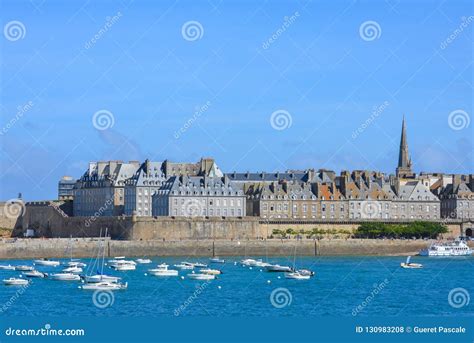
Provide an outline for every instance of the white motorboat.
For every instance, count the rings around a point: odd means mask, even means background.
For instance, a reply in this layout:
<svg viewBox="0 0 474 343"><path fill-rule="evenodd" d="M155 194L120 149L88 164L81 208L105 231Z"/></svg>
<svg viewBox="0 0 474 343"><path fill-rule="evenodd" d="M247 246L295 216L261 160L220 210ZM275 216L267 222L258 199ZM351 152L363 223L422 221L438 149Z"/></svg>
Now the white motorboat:
<svg viewBox="0 0 474 343"><path fill-rule="evenodd" d="M211 263L215 263L224 264L225 262L225 260L223 259L218 258L220 257L212 257L214 258L210 258L209 262Z"/></svg>
<svg viewBox="0 0 474 343"><path fill-rule="evenodd" d="M47 266L51 266L55 267L60 265L60 263L61 262L52 260L46 259L37 259L39 260L34 260L34 264L36 265Z"/></svg>
<svg viewBox="0 0 474 343"><path fill-rule="evenodd" d="M135 261L139 264L148 264L152 263L152 260L150 259L142 259L140 258Z"/></svg>
<svg viewBox="0 0 474 343"><path fill-rule="evenodd" d="M73 267L69 267L62 270L62 272L67 273L73 273L78 274L83 272L83 269L79 267L75 266L71 266Z"/></svg>
<svg viewBox="0 0 474 343"><path fill-rule="evenodd" d="M60 281L80 281L81 279L79 275L71 273L58 273L54 274L50 274L49 277L50 278L53 280Z"/></svg>
<svg viewBox="0 0 474 343"><path fill-rule="evenodd" d="M192 273L187 275L188 278L196 280L213 280L215 279L215 275L206 274L200 273Z"/></svg>
<svg viewBox="0 0 474 343"><path fill-rule="evenodd" d="M42 272L36 271L38 270L35 270L31 271L23 272L22 275L27 277L34 278L43 278L47 277L47 274Z"/></svg>
<svg viewBox="0 0 474 343"><path fill-rule="evenodd" d="M84 290L122 290L127 289L128 285L128 283L123 283L125 284L111 282L101 281L103 282L91 283L85 284L78 287Z"/></svg>
<svg viewBox="0 0 474 343"><path fill-rule="evenodd" d="M19 278L11 278L7 279L4 279L3 282L6 285L26 285L30 282L28 280Z"/></svg>
<svg viewBox="0 0 474 343"><path fill-rule="evenodd" d="M405 263L402 263L400 264L402 268L409 269L418 269L423 268L423 265L418 263L412 263L410 262L411 258L411 256L408 256Z"/></svg>
<svg viewBox="0 0 474 343"><path fill-rule="evenodd" d="M122 278L113 276L97 274L95 275L85 276L84 278L87 283L109 282L115 282L113 283L120 282L118 281Z"/></svg>
<svg viewBox="0 0 474 343"><path fill-rule="evenodd" d="M189 264L179 263L181 264L175 264L174 267L179 269L186 270L190 270L194 269L194 266Z"/></svg>
<svg viewBox="0 0 474 343"><path fill-rule="evenodd" d="M15 266L13 266L9 264L10 265L0 265L0 270L15 270Z"/></svg>
<svg viewBox="0 0 474 343"><path fill-rule="evenodd" d="M124 264L120 264L113 266L112 267L112 268L118 271L129 271L137 269L135 268L137 267L133 264L123 263Z"/></svg>
<svg viewBox="0 0 474 343"><path fill-rule="evenodd" d="M84 263L79 261L71 261L66 263L66 265L69 267L78 267L82 268L88 266Z"/></svg>
<svg viewBox="0 0 474 343"><path fill-rule="evenodd" d="M129 260L116 260L112 262L109 262L109 266L113 268L116 268L117 266L126 265L134 266L135 267L137 263L135 261Z"/></svg>
<svg viewBox="0 0 474 343"><path fill-rule="evenodd" d="M245 266L255 266L257 262L257 260L248 258L248 259L241 260L240 263Z"/></svg>
<svg viewBox="0 0 474 343"><path fill-rule="evenodd" d="M419 254L421 256L466 256L470 255L474 252L464 241L456 240L456 241L449 243L432 244L429 248L421 250Z"/></svg>
<svg viewBox="0 0 474 343"><path fill-rule="evenodd" d="M204 263L195 262L197 263L192 263L192 265L196 268L207 268L207 264L202 264Z"/></svg>
<svg viewBox="0 0 474 343"><path fill-rule="evenodd" d="M298 273L304 276L310 276L310 277L315 275L316 274L312 271L307 269L300 269L296 271Z"/></svg>
<svg viewBox="0 0 474 343"><path fill-rule="evenodd" d="M223 273L219 270L215 269L206 268L204 269L200 269L200 271L199 272L204 274L215 275L219 275Z"/></svg>
<svg viewBox="0 0 474 343"><path fill-rule="evenodd" d="M148 270L149 273L155 276L161 276L165 277L172 276L178 276L178 271L176 270L168 269L168 265L164 264L160 264L162 265L158 265L158 268Z"/></svg>
<svg viewBox="0 0 474 343"><path fill-rule="evenodd" d="M311 276L309 275L302 275L301 273L297 272L288 272L290 273L285 273L285 278L290 279L303 280L307 280L311 278Z"/></svg>
<svg viewBox="0 0 474 343"><path fill-rule="evenodd" d="M276 265L270 265L265 267L266 271L271 272L286 272L290 273L294 271L293 270L291 267L287 266L282 266L278 264L274 264Z"/></svg>
<svg viewBox="0 0 474 343"><path fill-rule="evenodd" d="M21 265L20 266L16 266L15 269L17 271L33 271L34 269L34 267L33 266Z"/></svg>
<svg viewBox="0 0 474 343"><path fill-rule="evenodd" d="M253 265L256 267L267 268L265 267L271 266L271 264L266 262L264 262L261 260L257 260L255 264Z"/></svg>

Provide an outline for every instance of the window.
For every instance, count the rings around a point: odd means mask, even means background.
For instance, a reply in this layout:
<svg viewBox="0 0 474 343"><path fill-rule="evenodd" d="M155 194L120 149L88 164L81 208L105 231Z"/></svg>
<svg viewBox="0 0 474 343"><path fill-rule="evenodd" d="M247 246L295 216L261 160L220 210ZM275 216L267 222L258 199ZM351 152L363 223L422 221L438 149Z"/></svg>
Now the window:
<svg viewBox="0 0 474 343"><path fill-rule="evenodd" d="M305 203L303 206L303 212L306 213L307 211L307 206Z"/></svg>

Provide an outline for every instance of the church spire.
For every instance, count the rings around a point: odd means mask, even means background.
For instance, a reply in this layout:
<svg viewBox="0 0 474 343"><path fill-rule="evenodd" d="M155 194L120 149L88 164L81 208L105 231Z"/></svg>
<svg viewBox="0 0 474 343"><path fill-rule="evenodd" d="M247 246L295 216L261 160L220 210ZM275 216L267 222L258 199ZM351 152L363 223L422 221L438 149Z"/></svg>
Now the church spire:
<svg viewBox="0 0 474 343"><path fill-rule="evenodd" d="M398 166L396 170L397 176L402 177L409 177L413 176L411 168L412 164L409 156L407 138L406 129L405 116L403 116L402 125L402 129L400 142L399 155Z"/></svg>

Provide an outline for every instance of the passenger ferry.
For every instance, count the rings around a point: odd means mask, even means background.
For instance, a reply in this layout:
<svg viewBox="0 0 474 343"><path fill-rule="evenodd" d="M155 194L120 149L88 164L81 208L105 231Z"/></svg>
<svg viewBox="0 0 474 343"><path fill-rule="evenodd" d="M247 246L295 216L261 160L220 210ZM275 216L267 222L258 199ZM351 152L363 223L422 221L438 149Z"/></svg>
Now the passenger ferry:
<svg viewBox="0 0 474 343"><path fill-rule="evenodd" d="M419 254L421 256L463 256L472 255L473 251L465 242L460 240L455 241L450 243L439 244L433 243L429 248L421 250Z"/></svg>

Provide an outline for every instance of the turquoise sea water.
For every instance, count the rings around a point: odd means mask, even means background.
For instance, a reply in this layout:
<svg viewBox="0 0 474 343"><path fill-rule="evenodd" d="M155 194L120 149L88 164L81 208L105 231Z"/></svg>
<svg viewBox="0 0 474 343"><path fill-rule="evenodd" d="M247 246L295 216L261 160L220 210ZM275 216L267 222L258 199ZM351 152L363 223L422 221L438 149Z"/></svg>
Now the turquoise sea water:
<svg viewBox="0 0 474 343"><path fill-rule="evenodd" d="M94 292L78 289L80 282L65 282L46 279L32 279L32 284L21 292L20 287L0 285L0 305L5 316L150 316L154 317L167 316L340 316L472 316L474 312L470 296L474 294L474 257L442 258L413 257L412 262L423 263L425 269L401 269L399 263L404 261L404 257L309 257L297 259L297 268L309 268L317 273L314 277L305 281L285 279L283 273L269 273L254 267L250 269L236 263L242 258L228 258L225 265L213 264L213 268L221 269L224 273L209 283L187 279L186 275L191 271L180 271L180 277L161 278L144 275L148 269L163 261L171 266L186 259L180 258L154 258L152 264L138 265L135 271L117 272L105 267L108 274L121 276L128 285L127 290L113 292L113 299L107 298L108 294L103 294L102 300L109 306L102 308L95 305L93 299ZM292 265L292 258L269 258L270 263ZM17 277L21 272L0 270L0 278ZM38 271L59 272L63 267L47 267L37 266ZM32 264L31 260L8 260L0 264ZM208 263L206 258L191 259L187 261ZM92 264L90 259L82 259L84 263ZM101 304L100 299L95 302Z"/></svg>

